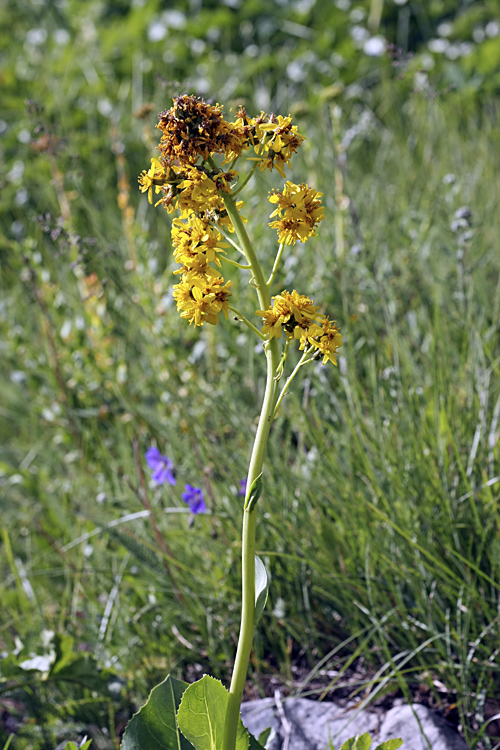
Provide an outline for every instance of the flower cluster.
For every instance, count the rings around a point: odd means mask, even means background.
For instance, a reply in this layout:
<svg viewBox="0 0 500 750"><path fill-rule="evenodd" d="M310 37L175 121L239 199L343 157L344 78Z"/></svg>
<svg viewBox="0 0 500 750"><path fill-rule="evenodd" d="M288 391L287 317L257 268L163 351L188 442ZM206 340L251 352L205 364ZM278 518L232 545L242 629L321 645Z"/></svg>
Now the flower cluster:
<svg viewBox="0 0 500 750"><path fill-rule="evenodd" d="M272 116L266 122L264 113L261 113L261 117L251 121L255 129L256 137L259 145L262 141L262 148L260 145L254 146L255 152L259 154L260 162L260 172L267 168L271 171L274 167L284 179L285 178L284 165L290 166L290 159L304 141L304 137L299 134L296 126L292 126L290 117Z"/></svg>
<svg viewBox="0 0 500 750"><path fill-rule="evenodd" d="M223 119L222 109L219 105L211 106L198 97L183 95L173 100L173 106L168 110L160 113L158 127L162 132L159 150L167 163L178 160L181 165L196 163L201 156L205 161L214 154L223 154L232 158L240 155L244 148L248 148L248 136L246 127L237 123L230 123Z"/></svg>
<svg viewBox="0 0 500 750"><path fill-rule="evenodd" d="M335 322L331 322L328 317L317 312L318 308L308 296L298 294L294 289L292 293L285 291L272 298L273 302L268 310L258 310L256 314L263 317L263 324L262 333L269 334L269 338L280 338L283 331L288 340L296 339L300 341L300 350L312 348L315 358L323 358L323 364L330 360L336 366L336 352L342 345L342 338L340 331Z"/></svg>
<svg viewBox="0 0 500 750"><path fill-rule="evenodd" d="M145 456L146 462L152 471L151 478L155 483L159 485L167 483L173 486L176 485L176 479L173 473L173 462L166 456L162 455L157 447L152 446L146 451ZM181 496L183 501L187 503L192 514L206 513L207 509L202 489L195 487L190 484L186 484L185 489Z"/></svg>
<svg viewBox="0 0 500 750"><path fill-rule="evenodd" d="M315 227L324 217L324 209L320 204L320 198L322 194L304 184L297 185L287 180L282 192L274 191L269 198L270 203L278 205L269 218L278 217L268 225L277 229L279 241L287 245L295 244L297 240L304 242L311 236L315 235Z"/></svg>
<svg viewBox="0 0 500 750"><path fill-rule="evenodd" d="M244 152L252 149L255 156L249 157L250 161L256 161L261 170L276 170L285 178L284 168L305 139L287 117L268 115L263 112L256 118L249 118L243 108L239 109L233 122L224 120L222 106L209 104L199 97L184 95L174 99L170 109L160 113L157 127L161 132L158 158L151 159L151 167L139 176L140 190L148 194L149 203L153 203L153 194L160 195L156 203L169 212L179 211L181 217L172 223L172 237L175 259L181 266L175 273L182 274L180 283L175 286L173 294L180 315L194 325L217 324L221 312L227 319L231 295L230 284L221 274L221 259L229 245L223 241L223 232L235 232L225 206L225 197L231 196L239 174L233 169L234 163ZM314 233L314 225L320 220L312 197L303 212L308 218L300 217L301 229L289 229L287 236L307 237ZM222 167L229 165L227 170L217 167L212 158L217 155L222 156ZM239 211L243 204L239 201L234 203ZM278 221L289 220L281 214ZM307 230L301 226L309 221Z"/></svg>

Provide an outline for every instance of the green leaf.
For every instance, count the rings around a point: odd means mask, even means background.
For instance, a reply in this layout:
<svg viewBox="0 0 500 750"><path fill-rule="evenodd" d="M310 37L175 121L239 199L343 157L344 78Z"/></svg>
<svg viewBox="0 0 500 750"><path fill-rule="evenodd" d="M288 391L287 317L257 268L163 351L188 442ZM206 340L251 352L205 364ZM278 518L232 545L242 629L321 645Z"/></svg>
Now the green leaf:
<svg viewBox="0 0 500 750"><path fill-rule="evenodd" d="M255 554L255 623L256 625L261 616L267 600L269 585L266 569L263 563L259 557Z"/></svg>
<svg viewBox="0 0 500 750"><path fill-rule="evenodd" d="M256 504L262 493L263 484L262 479L263 473L261 472L252 483L248 496L248 499L246 504L246 508L250 512L254 511Z"/></svg>
<svg viewBox="0 0 500 750"><path fill-rule="evenodd" d="M258 738L258 743L264 748L271 732L272 727L269 727L261 732Z"/></svg>
<svg viewBox="0 0 500 750"><path fill-rule="evenodd" d="M374 750L396 750L403 745L403 740L399 738L395 738L386 741L378 745Z"/></svg>
<svg viewBox="0 0 500 750"><path fill-rule="evenodd" d="M145 705L132 717L125 731L121 745L121 750L192 750L192 745L181 735L176 722L176 714L181 698L187 687L187 683L168 676L165 680L153 689Z"/></svg>
<svg viewBox="0 0 500 750"><path fill-rule="evenodd" d="M364 733L363 735L354 737L348 740L341 746L341 750L370 750L370 748L372 741L369 733Z"/></svg>
<svg viewBox="0 0 500 750"><path fill-rule="evenodd" d="M71 636L56 634L53 639L53 643L55 647L56 657L49 673L51 676L58 673L73 661L76 661L79 657L73 649L73 644L74 640Z"/></svg>
<svg viewBox="0 0 500 750"><path fill-rule="evenodd" d="M248 750L265 750L265 744L272 728L270 728L263 731L259 736L258 741L249 731L249 746Z"/></svg>
<svg viewBox="0 0 500 750"><path fill-rule="evenodd" d="M177 715L177 720L179 728L184 735L192 744L196 750L220 750L223 739L224 725L229 693L224 687L221 682L206 674L202 679L190 685L184 692ZM249 745L249 735L242 722L240 716L238 726L236 744L236 750L247 750Z"/></svg>

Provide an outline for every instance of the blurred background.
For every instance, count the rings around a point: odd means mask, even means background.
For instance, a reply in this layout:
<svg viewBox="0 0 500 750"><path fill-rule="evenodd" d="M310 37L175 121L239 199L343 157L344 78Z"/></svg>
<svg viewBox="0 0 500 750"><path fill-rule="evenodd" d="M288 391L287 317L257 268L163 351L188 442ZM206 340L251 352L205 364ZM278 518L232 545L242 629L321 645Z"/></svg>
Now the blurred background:
<svg viewBox="0 0 500 750"><path fill-rule="evenodd" d="M289 115L307 140L293 161L291 179L322 191L326 214L316 238L288 249L276 285L308 295L341 326L344 340L338 368L314 366L295 382L273 429L256 545L271 578L270 599L256 634L246 698L270 695L278 685L285 694L390 705L396 697L424 702L461 730L470 747L494 748L500 737L499 615L500 562L499 471L499 170L500 8L494 0L259 0L85 1L5 0L0 7L1 64L0 159L0 518L0 747L13 734L11 748L53 749L68 739L92 737L96 748L116 748L127 721L167 673L190 682L207 672L228 681L239 625L241 489L264 385L263 352L234 320L194 330L178 317L171 296L174 277L169 215L138 191L137 177L157 152L157 116L180 93L194 93L233 109ZM265 265L271 268L276 248L267 193L283 184L279 175L264 173L245 189L243 215ZM153 444L172 461L178 484L154 486L143 456ZM180 494L185 483L202 488L209 513L191 518ZM252 318L256 302L247 277L232 275L240 310Z"/></svg>

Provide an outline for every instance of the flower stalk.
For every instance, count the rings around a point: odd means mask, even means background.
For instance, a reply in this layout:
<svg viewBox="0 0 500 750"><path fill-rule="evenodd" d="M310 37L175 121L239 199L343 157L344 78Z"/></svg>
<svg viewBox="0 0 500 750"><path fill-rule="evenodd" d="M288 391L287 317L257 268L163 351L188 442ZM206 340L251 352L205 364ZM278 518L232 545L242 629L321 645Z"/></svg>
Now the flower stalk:
<svg viewBox="0 0 500 750"><path fill-rule="evenodd" d="M280 359L277 339L272 339L265 346L267 362L267 378L263 402L250 460L243 515L242 536L242 605L240 630L237 649L229 693L222 750L234 750L241 705L252 645L255 626L255 555L257 514L255 506L249 507L250 491L253 483L262 472L276 400L276 384L275 377ZM224 199L225 206L252 271L260 304L265 308L270 305L269 287L265 280L263 271L232 197L228 194Z"/></svg>
<svg viewBox="0 0 500 750"><path fill-rule="evenodd" d="M285 290L271 298L271 286L279 273L281 261L287 248L316 235L316 228L325 216L320 193L306 185L287 181L281 190L273 190L268 199L273 206L269 226L277 230L279 244L271 270L265 273L259 257L249 238L240 209L243 204L237 198L257 169L275 171L285 178L285 168L304 140L289 117L262 114L251 119L241 107L233 123L224 120L220 105L213 106L196 97L185 95L175 99L170 110L160 113L158 127L162 132L159 158L151 159L151 168L139 176L139 184L152 204L154 193L162 193L159 203L169 212L180 210L180 217L172 221L172 244L181 279L172 292L181 316L194 326L217 325L221 313L227 320L230 309L263 343L266 360L266 382L261 411L251 453L243 511L242 536L242 602L240 632L229 693L220 750L235 750L242 699L252 646L256 616L256 549L257 504L272 422L288 388L302 366L314 360L336 363L335 353L343 343L338 327L305 295ZM263 319L261 331L231 303L231 280L225 281L220 272L224 260L230 269L250 269L260 308L253 313ZM295 340L303 353L278 396L279 385L291 346ZM199 489L187 485L183 498L195 512L204 512ZM245 158L253 164L236 188L240 175L233 168L245 151L253 150L255 156ZM246 265L225 256L231 248L242 254ZM170 468L162 462L157 470L165 472ZM216 156L222 157L222 166L217 165ZM151 457L158 463L163 456ZM236 233L238 243L230 237ZM189 735L189 723L184 727ZM259 614L262 600L259 596Z"/></svg>

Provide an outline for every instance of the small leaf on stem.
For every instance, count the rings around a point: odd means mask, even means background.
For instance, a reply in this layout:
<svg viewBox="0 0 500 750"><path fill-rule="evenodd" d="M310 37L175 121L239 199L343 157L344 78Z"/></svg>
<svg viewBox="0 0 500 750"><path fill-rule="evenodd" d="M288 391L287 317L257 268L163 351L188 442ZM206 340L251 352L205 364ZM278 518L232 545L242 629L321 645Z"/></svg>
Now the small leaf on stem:
<svg viewBox="0 0 500 750"><path fill-rule="evenodd" d="M259 557L255 555L255 623L256 625L261 616L267 600L269 588L269 583L266 569L263 563Z"/></svg>
<svg viewBox="0 0 500 750"><path fill-rule="evenodd" d="M248 499L246 503L245 509L251 512L255 510L256 504L260 497L262 493L263 484L262 479L262 471L255 479L252 483L250 490L248 494Z"/></svg>

